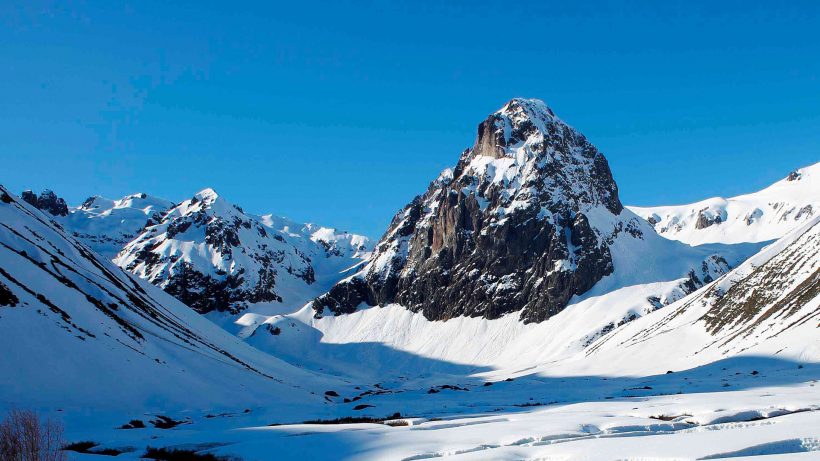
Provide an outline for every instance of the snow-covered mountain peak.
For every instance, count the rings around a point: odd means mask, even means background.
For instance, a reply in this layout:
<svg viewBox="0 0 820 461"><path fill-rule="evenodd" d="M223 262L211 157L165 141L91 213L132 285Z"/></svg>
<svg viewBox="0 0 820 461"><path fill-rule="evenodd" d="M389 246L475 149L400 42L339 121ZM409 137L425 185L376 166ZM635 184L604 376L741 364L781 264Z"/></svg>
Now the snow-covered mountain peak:
<svg viewBox="0 0 820 461"><path fill-rule="evenodd" d="M128 208L138 210L142 210L144 214L151 214L155 212L161 213L174 206L173 202L149 195L145 193L134 193L115 200L106 198L99 195L95 195L88 198L78 207L71 212L79 210L92 213L99 215L111 214L114 210Z"/></svg>
<svg viewBox="0 0 820 461"><path fill-rule="evenodd" d="M204 202L208 203L212 203L216 201L220 196L214 189L210 188L205 188L194 195L195 198Z"/></svg>
<svg viewBox="0 0 820 461"><path fill-rule="evenodd" d="M479 125L478 134L475 145L471 151L472 157L480 157L484 156L496 158L509 157L515 157L516 151L511 148L528 144L538 150L537 144L543 141L545 136L549 136L551 132L555 132L553 125L567 126L558 119L550 108L541 100L534 99L514 98L497 111L489 115L487 119Z"/></svg>
<svg viewBox="0 0 820 461"><path fill-rule="evenodd" d="M231 221L240 221L249 219L242 208L228 201L222 196L217 193L214 189L207 188L198 192L188 199L184 200L170 210L167 214L177 217L192 216L197 215L199 220L214 219L213 218Z"/></svg>
<svg viewBox="0 0 820 461"><path fill-rule="evenodd" d="M495 188L503 203L498 212L502 217L514 208L539 207L543 209L542 218L558 213L577 212L601 205L616 215L622 209L617 189L605 158L583 135L562 121L541 100L516 98L510 101L479 125L475 146L465 152L452 173L453 180L462 183L467 192L474 190L481 196L486 195L488 187Z"/></svg>
<svg viewBox="0 0 820 461"><path fill-rule="evenodd" d="M59 219L62 226L72 232L73 236L100 254L110 260L130 241L142 232L146 227L158 223L167 211L174 206L172 202L142 193L134 193L115 200L96 195L88 198L80 206L70 208L68 215Z"/></svg>
<svg viewBox="0 0 820 461"><path fill-rule="evenodd" d="M105 198L99 195L95 195L86 199L77 209L89 211L103 209L108 209L114 207L116 202L113 200Z"/></svg>
<svg viewBox="0 0 820 461"><path fill-rule="evenodd" d="M631 210L648 221L660 235L694 245L714 243L760 242L780 238L820 213L820 162L794 171L779 181L760 191L730 198L715 197L687 205L647 207L630 207Z"/></svg>
<svg viewBox="0 0 820 461"><path fill-rule="evenodd" d="M283 309L296 309L344 276L345 270L356 265L369 253L369 243L364 237L308 224L299 224L285 218L249 214L209 188L199 192L171 209L156 223L148 227L138 236L127 244L115 260L118 265L161 287L201 313L217 311L235 314L254 306L265 312L278 312Z"/></svg>
<svg viewBox="0 0 820 461"><path fill-rule="evenodd" d="M541 322L560 312L574 296L581 296L606 278L606 289L690 277L689 291L726 270L731 263L722 255L691 250L658 237L647 223L623 208L606 158L580 133L559 119L541 100L514 99L480 123L475 145L462 154L455 168L444 170L428 189L397 214L367 264L357 276L343 281L312 304L319 317L327 309L337 314L354 312L359 304L380 305L395 303L423 313L430 320L444 320L459 316L480 316L492 319L517 311L525 322ZM631 268L636 254L641 254L650 263ZM674 253L673 262L663 258Z"/></svg>
<svg viewBox="0 0 820 461"><path fill-rule="evenodd" d="M536 123L538 122L545 123L553 122L558 120L553 111L547 106L545 102L539 99L529 98L513 98L495 113L506 118L514 123L521 123L527 120Z"/></svg>

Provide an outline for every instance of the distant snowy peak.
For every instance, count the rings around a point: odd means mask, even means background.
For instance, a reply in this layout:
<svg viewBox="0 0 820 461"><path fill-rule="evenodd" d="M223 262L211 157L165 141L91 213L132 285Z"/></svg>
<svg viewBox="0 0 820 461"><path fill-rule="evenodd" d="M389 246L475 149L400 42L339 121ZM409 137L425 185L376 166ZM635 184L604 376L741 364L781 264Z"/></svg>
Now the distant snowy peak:
<svg viewBox="0 0 820 461"><path fill-rule="evenodd" d="M610 287L681 279L691 275L690 291L734 264L716 254L693 252L657 236L646 222L623 208L607 160L583 135L559 119L541 100L515 98L479 124L475 146L464 151L453 169L444 170L425 191L396 215L365 267L355 276L341 282L312 303L318 317L329 311L337 315L353 313L361 303L372 305L399 304L432 320L444 320L461 316L496 318L517 311L524 322L541 322L561 312L573 297L582 295L606 278ZM635 254L642 254L643 261L633 268Z"/></svg>
<svg viewBox="0 0 820 461"><path fill-rule="evenodd" d="M255 304L299 306L345 275L344 270L356 265L360 258L368 254L368 242L366 238L329 229L296 224L288 220L268 215L261 217L245 213L241 207L228 202L212 189L205 189L167 211L159 222L146 228L143 233L127 244L115 260L118 265L162 288L199 312L224 311L236 314ZM313 236L319 232L326 240Z"/></svg>
<svg viewBox="0 0 820 461"><path fill-rule="evenodd" d="M820 162L792 172L785 178L760 191L727 199L713 198L689 205L628 208L648 221L661 236L694 245L709 243L761 242L779 238L816 216L820 213Z"/></svg>
<svg viewBox="0 0 820 461"><path fill-rule="evenodd" d="M142 193L137 193L129 195L117 200L113 200L97 196L90 197L78 207L70 209L70 214L61 220L62 226L71 231L74 236L98 253L112 260L126 244L135 238L148 226L158 223L166 212L175 205L171 202Z"/></svg>
<svg viewBox="0 0 820 461"><path fill-rule="evenodd" d="M289 219L268 214L260 217L261 221L268 227L298 238L308 239L324 248L327 256L350 257L359 259L367 257L372 249L372 243L369 237L311 223L298 223Z"/></svg>

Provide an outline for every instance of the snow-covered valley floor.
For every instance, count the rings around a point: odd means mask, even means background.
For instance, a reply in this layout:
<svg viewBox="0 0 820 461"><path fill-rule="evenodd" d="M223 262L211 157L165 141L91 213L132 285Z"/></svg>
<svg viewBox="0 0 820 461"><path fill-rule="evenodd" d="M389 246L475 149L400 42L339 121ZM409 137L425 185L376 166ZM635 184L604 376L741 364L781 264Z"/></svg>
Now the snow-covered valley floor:
<svg viewBox="0 0 820 461"><path fill-rule="evenodd" d="M392 425L380 423L330 424L295 424L281 408L247 408L228 414L187 413L163 415L183 423L169 430L152 427L157 414L131 415L147 423L147 429L116 429L124 423L121 415L104 417L87 410L65 410L60 416L67 424L68 441L92 441L99 444L94 450L111 448L125 451L115 459L139 459L148 446L188 449L246 460L290 459L315 460L408 460L438 458L465 459L587 459L591 460L702 459L820 459L820 365L759 357L735 357L693 369L646 377L552 376L542 372L494 382L451 376L428 376L424 380L400 378L363 387L351 395L327 396L325 408L316 412L316 418L327 419L349 416L392 420ZM78 460L100 460L100 455L76 454Z"/></svg>

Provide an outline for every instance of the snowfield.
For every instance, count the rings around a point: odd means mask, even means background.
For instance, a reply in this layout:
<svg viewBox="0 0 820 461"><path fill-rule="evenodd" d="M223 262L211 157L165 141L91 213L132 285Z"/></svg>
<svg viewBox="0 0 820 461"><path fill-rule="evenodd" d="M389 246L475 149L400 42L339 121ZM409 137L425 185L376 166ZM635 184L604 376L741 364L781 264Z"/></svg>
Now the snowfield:
<svg viewBox="0 0 820 461"><path fill-rule="evenodd" d="M630 379L617 379L591 376L572 379L529 376L511 381L495 382L492 386L470 385L461 390L443 390L438 393L392 389L363 401L375 406L364 413L383 417L396 410L407 416L382 423L277 425L274 415L236 414L208 418L199 414L186 424L173 429L116 430L109 427L76 430L68 435L77 441L93 436L102 448L134 449L116 459L138 459L144 446L178 447L249 460L288 459L327 460L390 460L451 459L538 460L751 459L761 461L779 459L809 460L820 456L820 390L816 382L818 367L760 358L732 360L687 372ZM85 455L77 459L96 460L95 456Z"/></svg>

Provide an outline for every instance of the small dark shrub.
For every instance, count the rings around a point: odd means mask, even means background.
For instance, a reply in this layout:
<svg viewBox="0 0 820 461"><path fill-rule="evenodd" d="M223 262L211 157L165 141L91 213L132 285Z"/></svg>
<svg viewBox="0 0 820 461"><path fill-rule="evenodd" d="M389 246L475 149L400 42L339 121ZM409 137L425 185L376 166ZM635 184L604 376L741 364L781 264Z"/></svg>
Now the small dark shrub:
<svg viewBox="0 0 820 461"><path fill-rule="evenodd" d="M82 441L68 444L63 447L63 451L73 451L78 453L99 455L112 456L117 456L133 449L97 448L96 447L100 444L92 441Z"/></svg>
<svg viewBox="0 0 820 461"><path fill-rule="evenodd" d="M157 420L151 420L150 422L155 428L164 429L170 429L182 424L186 424L190 421L180 420L175 420L167 416L157 415Z"/></svg>
<svg viewBox="0 0 820 461"><path fill-rule="evenodd" d="M63 445L62 438L62 427L58 422L47 419L41 420L34 411L24 410L11 410L0 423L0 458L4 461L64 461L68 458L61 449Z"/></svg>
<svg viewBox="0 0 820 461"><path fill-rule="evenodd" d="M408 421L404 420L394 420L392 421L387 421L383 424L393 427L396 427L409 426L409 425Z"/></svg>
<svg viewBox="0 0 820 461"><path fill-rule="evenodd" d="M192 450L188 450L168 448L161 448L147 447L145 452L141 458L146 459L150 459L164 461L240 461L236 458L220 457L207 453L199 453Z"/></svg>
<svg viewBox="0 0 820 461"><path fill-rule="evenodd" d="M401 414L397 412L385 418L361 417L347 416L334 419L321 419L304 421L302 424L345 424L368 423L377 423L375 424L383 423L387 420L401 418Z"/></svg>
<svg viewBox="0 0 820 461"><path fill-rule="evenodd" d="M146 427L144 422L140 420L132 420L128 423L120 427L120 429L135 429L144 428Z"/></svg>

